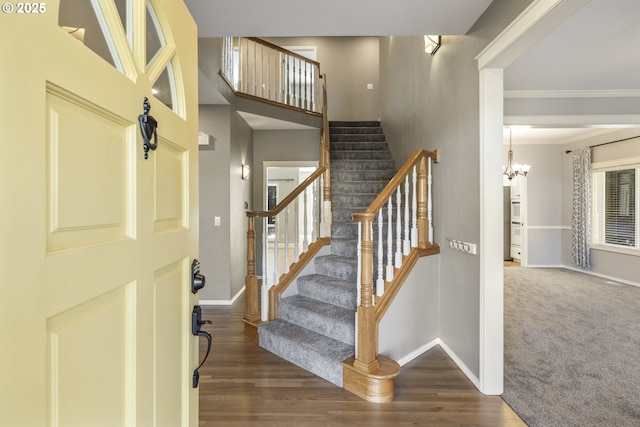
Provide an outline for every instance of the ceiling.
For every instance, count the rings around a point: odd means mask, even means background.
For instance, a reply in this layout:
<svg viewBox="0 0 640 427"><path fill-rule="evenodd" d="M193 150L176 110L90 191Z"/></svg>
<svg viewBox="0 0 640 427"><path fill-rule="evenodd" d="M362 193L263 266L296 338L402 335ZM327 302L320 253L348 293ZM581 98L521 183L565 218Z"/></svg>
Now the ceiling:
<svg viewBox="0 0 640 427"><path fill-rule="evenodd" d="M505 96L510 93L535 99L561 97L554 104L583 107L593 101L594 105L606 106L615 105L610 111L618 112L615 106L618 101L637 115L640 109L640 0L585 0L585 6L508 66L504 72ZM184 0L198 24L199 37L215 37L232 35L283 36L370 36L435 34L452 35L465 34L490 4L491 0L351 0L327 0L313 3L289 0L236 0L232 1L210 0ZM552 125L520 126L514 130L514 144L517 131L519 141L529 141L541 143L564 142L593 133L612 131L582 124L556 122ZM249 117L259 126L257 117ZM261 119L263 126L271 126Z"/></svg>

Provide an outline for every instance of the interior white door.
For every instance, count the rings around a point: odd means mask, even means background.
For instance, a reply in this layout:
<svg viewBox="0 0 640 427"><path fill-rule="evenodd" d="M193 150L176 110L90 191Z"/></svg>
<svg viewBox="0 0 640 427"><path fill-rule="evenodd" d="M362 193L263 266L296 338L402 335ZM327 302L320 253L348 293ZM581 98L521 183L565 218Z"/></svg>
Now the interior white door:
<svg viewBox="0 0 640 427"><path fill-rule="evenodd" d="M196 426L198 414L198 394L190 382L198 357L198 341L190 332L190 313L198 298L190 292L190 264L197 255L197 173L197 29L183 2L171 0L50 0L40 3L5 3L0 21L0 138L2 150L0 157L0 338L0 426ZM158 147L145 158L138 119L146 96L158 125Z"/></svg>

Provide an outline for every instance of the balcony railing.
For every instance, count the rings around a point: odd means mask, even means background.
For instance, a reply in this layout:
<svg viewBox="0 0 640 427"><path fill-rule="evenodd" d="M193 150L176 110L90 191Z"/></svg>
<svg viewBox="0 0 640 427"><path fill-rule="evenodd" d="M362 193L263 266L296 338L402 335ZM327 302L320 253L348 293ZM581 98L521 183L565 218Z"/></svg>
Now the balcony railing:
<svg viewBox="0 0 640 427"><path fill-rule="evenodd" d="M320 63L256 37L226 37L223 41L222 73L234 90L240 93L305 111L319 114L323 113L323 94L321 82Z"/></svg>

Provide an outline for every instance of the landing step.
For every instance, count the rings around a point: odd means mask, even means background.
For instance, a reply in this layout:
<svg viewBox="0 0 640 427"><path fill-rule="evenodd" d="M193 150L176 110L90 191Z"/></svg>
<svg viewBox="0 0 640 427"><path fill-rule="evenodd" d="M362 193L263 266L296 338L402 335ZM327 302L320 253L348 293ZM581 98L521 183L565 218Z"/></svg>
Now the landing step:
<svg viewBox="0 0 640 427"><path fill-rule="evenodd" d="M280 319L258 325L259 337L259 345L263 348L292 363L340 387L343 387L343 368L340 362L355 355L354 347L285 321Z"/></svg>

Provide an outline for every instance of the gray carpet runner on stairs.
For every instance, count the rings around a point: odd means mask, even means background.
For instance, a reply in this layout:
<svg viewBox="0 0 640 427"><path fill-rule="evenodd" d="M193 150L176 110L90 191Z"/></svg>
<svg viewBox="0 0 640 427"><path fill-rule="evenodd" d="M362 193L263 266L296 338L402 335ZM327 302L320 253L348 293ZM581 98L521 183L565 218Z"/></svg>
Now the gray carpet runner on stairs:
<svg viewBox="0 0 640 427"><path fill-rule="evenodd" d="M280 319L264 323L259 326L259 346L341 387L343 379L341 361L355 354L356 266L357 226L352 219L352 213L364 211L394 175L396 170L379 122L330 122L332 204L333 212L331 254L314 259L315 273L297 278L298 295L283 298L280 303Z"/></svg>

